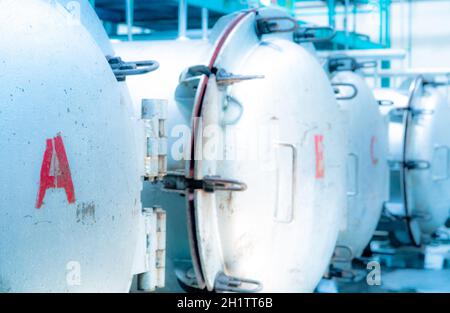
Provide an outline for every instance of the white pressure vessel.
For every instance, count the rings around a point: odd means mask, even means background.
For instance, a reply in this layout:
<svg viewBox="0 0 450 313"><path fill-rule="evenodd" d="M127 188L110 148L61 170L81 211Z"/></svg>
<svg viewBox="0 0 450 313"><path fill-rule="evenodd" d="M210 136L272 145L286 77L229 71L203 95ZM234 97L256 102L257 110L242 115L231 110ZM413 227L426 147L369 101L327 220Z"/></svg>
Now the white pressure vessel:
<svg viewBox="0 0 450 313"><path fill-rule="evenodd" d="M384 203L389 199L389 180L388 155L389 146L388 139L388 118L380 112L378 104L371 90L365 81L357 72L341 67L341 69L331 73L331 80L339 92L339 103L346 114L348 135L347 170L347 206L344 223L338 238L338 248L347 250L346 257L359 257L371 239L379 220ZM330 62L344 64L349 58L334 58Z"/></svg>
<svg viewBox="0 0 450 313"><path fill-rule="evenodd" d="M400 244L420 244L423 238L428 237L444 224L449 215L450 203L450 138L447 133L447 126L450 120L450 108L444 93L432 84L419 77L412 82L409 90L396 90L384 89L376 90L376 98L384 102L389 101L393 104L390 113L391 119L389 131L390 143L390 156L392 165L391 174L391 199L388 205L389 212L394 216L403 221L406 226L405 230L393 230Z"/></svg>
<svg viewBox="0 0 450 313"><path fill-rule="evenodd" d="M130 100L123 91L123 83L118 82L102 50L82 23L75 23L69 11L58 2L41 0L2 0L0 4L1 43L0 74L0 144L0 291L17 292L127 292L131 284L133 261L138 233L136 223L141 210L140 197L143 162L137 151L136 129Z"/></svg>
<svg viewBox="0 0 450 313"><path fill-rule="evenodd" d="M256 11L245 11L222 18L213 30L210 41L173 41L122 43L114 46L119 55L129 59L158 59L161 65L158 77L147 76L142 81L130 77L127 81L138 111L142 97L168 99L168 175L165 179L165 188L179 193L155 193L158 189L148 185L143 197L152 203L163 201L168 217L167 234L167 285L176 288L175 275L184 283L196 288L220 291L245 291L308 292L313 291L327 267L335 246L343 211L346 207L346 149L347 139L342 115L327 77L317 60L307 51L287 38L284 34L260 32L262 19L268 18L283 29L289 21L272 18L286 16L273 8Z"/></svg>

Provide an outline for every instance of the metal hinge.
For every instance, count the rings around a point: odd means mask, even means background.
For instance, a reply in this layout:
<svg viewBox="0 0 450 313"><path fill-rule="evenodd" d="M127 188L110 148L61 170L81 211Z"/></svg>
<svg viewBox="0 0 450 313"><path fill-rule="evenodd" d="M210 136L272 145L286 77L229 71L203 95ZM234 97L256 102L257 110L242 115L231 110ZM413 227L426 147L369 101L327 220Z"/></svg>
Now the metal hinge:
<svg viewBox="0 0 450 313"><path fill-rule="evenodd" d="M142 102L142 116L145 126L146 147L145 164L145 170L144 177L149 180L162 179L162 177L166 175L167 171L167 152L168 150L166 125L168 101L167 100L145 99Z"/></svg>
<svg viewBox="0 0 450 313"><path fill-rule="evenodd" d="M166 243L166 212L159 207L155 207L151 208L147 208L143 209L143 214L145 225L146 246L145 265L146 272L142 273L138 275L138 289L144 291L153 291L159 288L163 288L165 285L165 265Z"/></svg>
<svg viewBox="0 0 450 313"><path fill-rule="evenodd" d="M120 57L107 57L107 60L111 67L115 76L118 81L126 81L126 76L147 74L158 69L159 67L159 63L155 61L150 60L144 61L128 62L124 62Z"/></svg>
<svg viewBox="0 0 450 313"><path fill-rule="evenodd" d="M180 175L173 174L169 174L164 177L163 184L165 192L166 191L178 192L183 193L187 190L203 190L207 192L224 191L234 191L232 192L244 191L247 189L247 185L245 183L235 180L231 179L227 179L216 176L205 176L202 180L198 180L190 178Z"/></svg>

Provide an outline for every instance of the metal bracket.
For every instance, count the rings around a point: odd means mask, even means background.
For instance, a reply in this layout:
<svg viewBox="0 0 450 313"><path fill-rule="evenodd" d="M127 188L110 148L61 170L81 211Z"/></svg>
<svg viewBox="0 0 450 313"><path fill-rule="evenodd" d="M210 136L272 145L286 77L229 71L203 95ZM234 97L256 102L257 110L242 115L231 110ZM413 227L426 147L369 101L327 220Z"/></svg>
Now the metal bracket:
<svg viewBox="0 0 450 313"><path fill-rule="evenodd" d="M334 88L334 91L336 95L339 95L341 93L339 87L348 87L352 89L353 91L353 93L347 96L336 96L336 100L350 100L354 99L358 95L358 91L357 87L353 84L349 83L333 83L331 84Z"/></svg>
<svg viewBox="0 0 450 313"><path fill-rule="evenodd" d="M171 192L178 192L183 193L187 190L203 190L212 193L216 191L227 191L238 192L247 190L247 185L245 183L235 180L222 178L218 176L205 176L202 180L198 180L190 178L180 175L173 174L169 174L164 178L163 183L163 190Z"/></svg>
<svg viewBox="0 0 450 313"><path fill-rule="evenodd" d="M261 291L263 287L262 283L255 280L239 278L229 276L223 273L219 273L215 281L215 285L214 289L218 292L223 292L246 293L253 293Z"/></svg>
<svg viewBox="0 0 450 313"><path fill-rule="evenodd" d="M118 81L126 81L126 76L139 75L146 74L156 70L159 68L159 63L155 61L149 60L145 61L129 62L125 62L119 57L107 57L107 60L111 67Z"/></svg>
<svg viewBox="0 0 450 313"><path fill-rule="evenodd" d="M334 56L329 58L328 63L328 69L330 73L341 71L355 71L360 69L371 68L376 68L378 64L376 61L369 61L359 62L354 58L346 56Z"/></svg>
<svg viewBox="0 0 450 313"><path fill-rule="evenodd" d="M336 31L332 27L322 26L306 26L302 25L304 26L300 26L294 34L294 39L293 37L294 42L299 43L310 43L327 42L333 39L336 35ZM322 37L318 36L318 32L330 32L329 36Z"/></svg>
<svg viewBox="0 0 450 313"><path fill-rule="evenodd" d="M256 20L256 26L258 35L262 35L274 33L282 33L293 32L298 29L298 25L297 21L293 18L289 17L269 17L265 18L260 18ZM292 24L290 27L281 27L279 22L284 22L286 21Z"/></svg>

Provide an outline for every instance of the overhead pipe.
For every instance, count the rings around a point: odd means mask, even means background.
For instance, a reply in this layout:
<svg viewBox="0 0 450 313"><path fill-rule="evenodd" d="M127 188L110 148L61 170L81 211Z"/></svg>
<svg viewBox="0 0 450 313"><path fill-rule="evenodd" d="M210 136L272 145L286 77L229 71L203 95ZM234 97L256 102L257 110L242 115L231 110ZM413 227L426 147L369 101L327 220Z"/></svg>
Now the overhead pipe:
<svg viewBox="0 0 450 313"><path fill-rule="evenodd" d="M126 0L126 15L127 31L128 41L133 41L133 35L134 15L134 0Z"/></svg>
<svg viewBox="0 0 450 313"><path fill-rule="evenodd" d="M209 13L207 8L202 8L202 38L203 40L207 40L208 38L208 27Z"/></svg>
<svg viewBox="0 0 450 313"><path fill-rule="evenodd" d="M181 39L187 39L187 34L186 36L187 30L187 19L188 9L187 0L179 0L178 21L178 38Z"/></svg>

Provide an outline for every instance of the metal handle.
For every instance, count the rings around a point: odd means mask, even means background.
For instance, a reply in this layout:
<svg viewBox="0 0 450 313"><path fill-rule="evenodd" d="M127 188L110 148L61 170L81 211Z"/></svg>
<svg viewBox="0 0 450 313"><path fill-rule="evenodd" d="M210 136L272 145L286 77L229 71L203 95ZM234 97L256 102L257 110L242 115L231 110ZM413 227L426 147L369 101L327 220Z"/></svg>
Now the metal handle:
<svg viewBox="0 0 450 313"><path fill-rule="evenodd" d="M240 120L244 112L244 108L243 106L237 99L230 95L226 95L225 100L226 105L225 105L223 109L224 113L223 122L222 120L223 125L233 125L237 124L239 120ZM232 116L231 115L232 119L227 116L227 112L233 107L238 110L238 114L234 115L236 116Z"/></svg>
<svg viewBox="0 0 450 313"><path fill-rule="evenodd" d="M331 84L334 88L335 86L334 91L336 95L340 94L339 86L340 87L349 87L353 89L354 93L349 96L341 96L343 97L336 96L336 99L339 100L350 100L354 99L358 95L358 91L357 87L353 84L349 83L333 83Z"/></svg>
<svg viewBox="0 0 450 313"><path fill-rule="evenodd" d="M355 71L360 69L371 68L376 68L378 64L377 61L366 61L358 62L355 58L347 56L335 56L329 58L328 63L328 69L330 73L341 71Z"/></svg>
<svg viewBox="0 0 450 313"><path fill-rule="evenodd" d="M445 168L445 174L441 176L435 175L433 173L432 178L435 181L441 181L446 180L450 178L449 174L450 164L450 149L448 146L444 146L442 145L440 146L436 146L434 149L434 153L438 152L437 151L441 150L445 151L445 157L446 161Z"/></svg>
<svg viewBox="0 0 450 313"><path fill-rule="evenodd" d="M139 75L146 74L156 70L159 68L159 63L155 61L150 60L131 62L125 62L119 57L109 57L107 59L118 81L126 81L126 76Z"/></svg>
<svg viewBox="0 0 450 313"><path fill-rule="evenodd" d="M294 41L297 43L306 43L308 42L312 43L325 42L331 41L336 35L336 31L331 27L325 26L308 26L302 27L300 26L296 32L294 34ZM324 37L318 37L316 33L320 31L329 31L331 35Z"/></svg>
<svg viewBox="0 0 450 313"><path fill-rule="evenodd" d="M297 159L298 155L297 148L294 144L286 143L278 143L277 145L281 147L286 147L291 149L292 151L292 164L291 162L292 169L292 179L291 183L292 183L291 205L291 209L286 220L278 217L278 200L276 210L274 215L276 221L279 222L286 223L290 223L293 221L294 217L293 211L294 211L296 199L297 172L296 167L297 169ZM279 187L280 185L278 181L277 188L278 187L277 193L279 196ZM279 180L279 174L278 176L278 180Z"/></svg>
<svg viewBox="0 0 450 313"><path fill-rule="evenodd" d="M349 159L354 160L354 162L352 162L354 170L354 188L350 188L350 185L347 191L347 195L350 196L354 196L358 195L359 191L358 192L359 179L358 181L359 171L359 159L357 155L353 153L349 153L351 154L348 154Z"/></svg>
<svg viewBox="0 0 450 313"><path fill-rule="evenodd" d="M297 30L298 28L297 20L293 18L289 17L268 17L266 18L261 18L257 19L256 23L257 33L260 35L268 34L273 33L280 33L293 32ZM292 25L291 27L284 28L280 28L279 22L282 21L287 21L293 24Z"/></svg>

